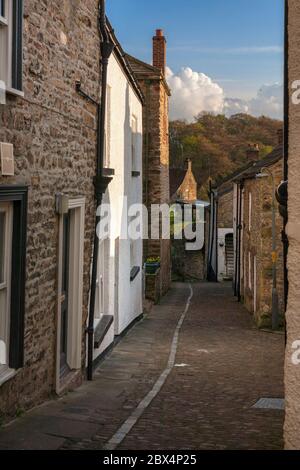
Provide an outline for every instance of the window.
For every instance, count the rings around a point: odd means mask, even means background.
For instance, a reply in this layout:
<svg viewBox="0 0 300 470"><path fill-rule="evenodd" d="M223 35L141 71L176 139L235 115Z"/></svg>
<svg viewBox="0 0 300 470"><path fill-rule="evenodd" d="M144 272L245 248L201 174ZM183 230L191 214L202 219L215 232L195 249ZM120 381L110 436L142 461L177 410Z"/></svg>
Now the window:
<svg viewBox="0 0 300 470"><path fill-rule="evenodd" d="M0 0L0 81L4 82L6 89L10 91L14 90L18 91L22 91L22 42L23 8L23 0Z"/></svg>
<svg viewBox="0 0 300 470"><path fill-rule="evenodd" d="M104 161L104 165L106 168L110 168L111 162L111 108L111 88L108 84L107 86L106 107L106 113L105 134L105 141L104 148L105 154Z"/></svg>
<svg viewBox="0 0 300 470"><path fill-rule="evenodd" d="M105 255L106 241L102 239L99 243L98 271L97 286L96 294L95 313L95 319L96 325L100 321L103 316L105 312L105 288L107 288L105 271L106 265L106 257Z"/></svg>
<svg viewBox="0 0 300 470"><path fill-rule="evenodd" d="M251 258L251 254L249 251L248 256L248 286L251 291L252 289L252 267Z"/></svg>
<svg viewBox="0 0 300 470"><path fill-rule="evenodd" d="M24 352L24 316L25 294L25 276L26 242L27 188L19 187L0 187L0 384L7 380L15 371L23 366Z"/></svg>
<svg viewBox="0 0 300 470"><path fill-rule="evenodd" d="M10 315L10 286L11 272L12 234L12 203L0 203L0 338L2 348L0 362L3 371L9 363L9 358L8 354L9 348L9 337ZM0 369L0 378L1 376L1 367Z"/></svg>
<svg viewBox="0 0 300 470"><path fill-rule="evenodd" d="M6 23L6 19L5 4L5 0L0 0L0 20L2 23Z"/></svg>
<svg viewBox="0 0 300 470"><path fill-rule="evenodd" d="M65 214L60 214L59 221L59 267L58 271L57 334L56 379L56 389L59 394L64 386L62 378L75 371L81 368L82 340L82 319L83 297L83 275L84 253L85 215L85 198L68 199L68 209Z"/></svg>
<svg viewBox="0 0 300 470"><path fill-rule="evenodd" d="M132 172L138 171L137 152L137 140L138 124L137 119L134 115L132 118L131 129L131 154L132 168Z"/></svg>
<svg viewBox="0 0 300 470"><path fill-rule="evenodd" d="M252 225L252 195L250 191L249 194L249 205L248 209L249 219L248 225L249 229L249 231L251 231Z"/></svg>

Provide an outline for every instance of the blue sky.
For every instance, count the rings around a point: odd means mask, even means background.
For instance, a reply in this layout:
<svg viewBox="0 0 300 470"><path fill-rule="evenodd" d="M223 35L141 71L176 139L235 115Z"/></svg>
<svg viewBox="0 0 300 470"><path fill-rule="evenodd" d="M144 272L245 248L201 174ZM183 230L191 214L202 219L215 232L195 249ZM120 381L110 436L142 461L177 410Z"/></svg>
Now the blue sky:
<svg viewBox="0 0 300 470"><path fill-rule="evenodd" d="M204 73L218 83L223 89L227 97L248 99L254 96L261 85L282 82L283 70L283 0L188 0L184 2L180 0L107 0L107 11L117 35L125 50L147 62L151 62L151 40L155 29L163 28L168 41L168 65L175 74L183 67L189 67L195 71Z"/></svg>

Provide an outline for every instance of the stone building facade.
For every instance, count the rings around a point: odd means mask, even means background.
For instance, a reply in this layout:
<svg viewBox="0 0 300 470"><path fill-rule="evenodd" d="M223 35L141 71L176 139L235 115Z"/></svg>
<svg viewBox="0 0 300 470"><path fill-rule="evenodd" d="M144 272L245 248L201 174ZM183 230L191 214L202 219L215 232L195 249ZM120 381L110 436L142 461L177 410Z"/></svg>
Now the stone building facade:
<svg viewBox="0 0 300 470"><path fill-rule="evenodd" d="M300 37L300 3L296 0L288 0L287 24L288 40L288 53L287 58L288 72L286 77L288 114L286 118L288 126L288 131L286 135L286 146L288 161L288 220L287 233L289 242L288 259L288 277L289 281L288 298L288 303L286 315L287 331L287 340L285 370L285 398L286 408L285 431L284 435L286 449L297 451L300 447L300 390L299 386L300 380L299 348L300 332L300 318L299 314L300 302L299 294L300 290L299 262L300 258L300 227L299 223L300 217L300 167L299 163L300 147L300 102L299 97L300 59L299 41Z"/></svg>
<svg viewBox="0 0 300 470"><path fill-rule="evenodd" d="M192 202L196 201L198 196L197 191L198 185L192 170L192 160L187 159L186 163L187 167L186 171L174 168L170 170L170 194L172 203L178 200L188 202Z"/></svg>
<svg viewBox="0 0 300 470"><path fill-rule="evenodd" d="M156 34L153 38L153 65L147 64L131 56L127 56L129 63L137 78L145 98L144 115L143 119L144 137L143 171L144 179L144 201L149 210L152 204L169 204L170 200L169 185L169 98L171 93L166 81L165 75L166 57L166 40L163 34L162 30L157 30ZM149 240L144 243L144 251L145 259L153 257L159 257L161 262L161 267L159 273L160 294L163 295L167 292L170 286L171 276L171 251L170 240Z"/></svg>
<svg viewBox="0 0 300 470"><path fill-rule="evenodd" d="M283 148L281 144L270 154L251 168L235 179L236 185L234 193L236 199L240 194L241 208L241 228L239 248L239 294L246 307L253 316L258 327L272 327L272 289L273 283L272 268L273 264L272 245L272 223L273 201L273 191L281 182L283 178ZM280 319L279 323L283 326L284 308L284 286L283 277L284 269L282 236L283 222L278 209L278 204L275 200L276 265L277 287ZM235 199L235 209L238 204ZM274 187L271 179L274 178Z"/></svg>
<svg viewBox="0 0 300 470"><path fill-rule="evenodd" d="M28 192L26 276L24 330L20 333L25 337L20 355L25 357L15 366L10 366L0 374L0 415L12 416L19 410L29 408L48 399L55 390L68 387L73 383L79 384L82 380L85 363L85 326L88 313L89 283L95 212L93 179L95 174L96 124L97 108L76 93L75 81L80 79L86 91L97 101L99 96L100 42L98 28L98 0L72 2L68 0L45 2L26 0L24 4L24 15L19 17L23 24L23 84L21 90L11 90L6 93L6 104L0 105L0 142L13 144L14 160L14 175L4 176L3 160L0 175L0 204L11 203L6 188L24 188ZM60 216L56 214L56 202L55 195L64 192L83 212L81 241L82 245L82 310L79 315L82 342L78 345L76 369L70 378L70 383L57 383L56 373L58 252ZM18 211L16 203L11 201L12 210ZM14 349L14 339L10 338L10 349Z"/></svg>
<svg viewBox="0 0 300 470"><path fill-rule="evenodd" d="M5 3L5 24L0 17L0 143L0 418L7 419L48 399L54 393L59 395L81 384L86 372L86 346L91 280L92 252L94 240L96 214L95 197L96 160L98 145L98 106L101 88L101 36L99 30L99 0L54 1L18 0ZM129 204L142 203L142 107L144 98L112 28L107 24L107 35L114 48L108 64L108 88L103 179L114 179L104 196L103 202L112 202L115 232L110 240L100 240L93 336L94 342L94 358L98 358L120 333L142 314L142 249L142 239L133 244L130 240L118 245L124 214L122 200L126 195ZM111 321L96 335L104 317L112 317Z"/></svg>

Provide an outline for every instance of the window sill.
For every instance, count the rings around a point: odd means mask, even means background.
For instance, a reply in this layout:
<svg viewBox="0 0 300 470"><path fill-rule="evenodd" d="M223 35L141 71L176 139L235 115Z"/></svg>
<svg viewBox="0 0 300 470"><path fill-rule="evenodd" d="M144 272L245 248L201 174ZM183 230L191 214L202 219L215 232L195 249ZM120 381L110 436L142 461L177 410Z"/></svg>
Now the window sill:
<svg viewBox="0 0 300 470"><path fill-rule="evenodd" d="M13 88L7 87L9 88L5 88L7 89L5 90L7 94L14 96L23 97L25 96L23 91L18 90Z"/></svg>
<svg viewBox="0 0 300 470"><path fill-rule="evenodd" d="M4 17L0 16L0 27L1 25L4 26L8 26L8 20Z"/></svg>
<svg viewBox="0 0 300 470"><path fill-rule="evenodd" d="M103 169L103 175L106 176L114 176L115 174L115 170L111 168L105 167Z"/></svg>
<svg viewBox="0 0 300 470"><path fill-rule="evenodd" d="M130 274L130 281L133 282L136 278L140 272L141 268L136 266L132 268Z"/></svg>
<svg viewBox="0 0 300 470"><path fill-rule="evenodd" d="M0 387L5 383L17 375L17 371L13 369L9 369L9 368L2 366L4 367L2 371L0 365Z"/></svg>

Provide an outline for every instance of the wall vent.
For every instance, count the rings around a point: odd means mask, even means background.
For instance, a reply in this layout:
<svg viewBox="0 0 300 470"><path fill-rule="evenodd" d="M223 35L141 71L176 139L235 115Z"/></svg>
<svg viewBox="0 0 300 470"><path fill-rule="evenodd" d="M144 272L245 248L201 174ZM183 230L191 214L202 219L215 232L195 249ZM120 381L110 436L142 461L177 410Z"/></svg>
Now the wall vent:
<svg viewBox="0 0 300 470"><path fill-rule="evenodd" d="M14 162L13 145L8 143L0 143L0 148L1 168L1 172L2 176L14 176Z"/></svg>

